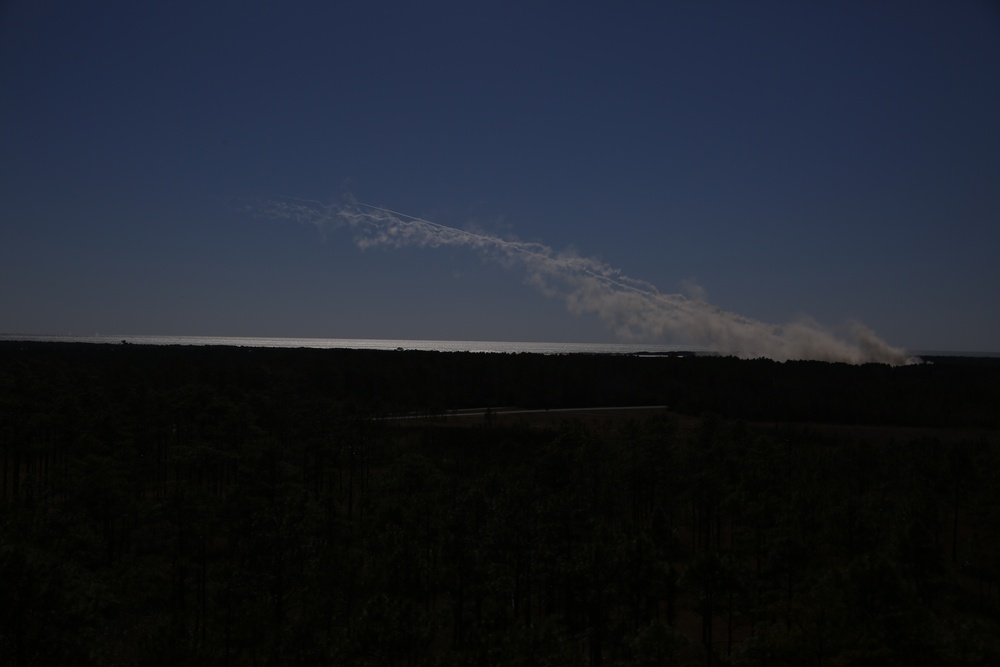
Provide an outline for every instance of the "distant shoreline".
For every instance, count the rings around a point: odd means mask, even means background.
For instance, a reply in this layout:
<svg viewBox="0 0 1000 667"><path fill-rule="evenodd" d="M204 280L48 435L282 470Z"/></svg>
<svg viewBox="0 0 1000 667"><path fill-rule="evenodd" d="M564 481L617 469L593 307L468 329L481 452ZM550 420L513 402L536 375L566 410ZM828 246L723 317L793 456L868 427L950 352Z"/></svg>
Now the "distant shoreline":
<svg viewBox="0 0 1000 667"><path fill-rule="evenodd" d="M240 347L383 350L559 354L583 353L588 354L703 354L712 352L690 346L647 343L569 343L513 341L461 341L394 339L366 339L215 336L106 335L96 334L87 336L69 335L44 335L0 334L0 342L82 343L103 344L226 346Z"/></svg>
<svg viewBox="0 0 1000 667"><path fill-rule="evenodd" d="M116 344L195 346L231 346L236 347L385 350L491 353L584 354L668 355L714 355L718 353L708 349L685 345L642 343L571 343L516 341L478 341L391 339L358 339L295 337L221 336L106 335L102 334L82 335L59 335L0 334L0 342ZM907 350L909 356L927 359L946 357L975 358L1000 358L1000 351Z"/></svg>

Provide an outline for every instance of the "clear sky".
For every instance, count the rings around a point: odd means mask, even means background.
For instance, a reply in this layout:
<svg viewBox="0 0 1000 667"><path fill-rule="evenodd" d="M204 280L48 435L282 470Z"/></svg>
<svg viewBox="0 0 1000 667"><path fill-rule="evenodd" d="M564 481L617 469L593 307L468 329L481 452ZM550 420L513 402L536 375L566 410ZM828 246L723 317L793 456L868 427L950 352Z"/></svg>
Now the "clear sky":
<svg viewBox="0 0 1000 667"><path fill-rule="evenodd" d="M992 0L775 2L305 2L261 0L177 2L15 0L0 4L0 332L34 334L184 334L613 342L618 329L594 309L566 307L573 290L538 283L531 271L469 244L394 243L360 247L356 228L273 214L275 202L364 202L492 238L539 244L741 316L781 326L807 315L832 330L858 319L891 345L913 350L1000 351L1000 5ZM668 344L691 334L660 328L632 333Z"/></svg>

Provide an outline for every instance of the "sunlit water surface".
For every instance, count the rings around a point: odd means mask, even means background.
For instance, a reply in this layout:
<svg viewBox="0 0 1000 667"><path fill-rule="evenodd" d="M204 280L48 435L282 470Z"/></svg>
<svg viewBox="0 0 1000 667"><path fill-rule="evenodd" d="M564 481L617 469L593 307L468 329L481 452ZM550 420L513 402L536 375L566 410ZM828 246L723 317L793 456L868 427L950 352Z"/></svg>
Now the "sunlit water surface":
<svg viewBox="0 0 1000 667"><path fill-rule="evenodd" d="M638 354L643 352L657 354L685 351L697 351L688 346L644 343L640 344L624 343L580 343L424 340L300 338L269 337L125 335L53 336L18 335L0 335L0 340L15 340L45 342L63 342L115 344L165 345L226 346L284 348L401 350L421 350L425 351L558 354L584 353L595 354Z"/></svg>
<svg viewBox="0 0 1000 667"><path fill-rule="evenodd" d="M311 338L214 336L109 335L42 335L0 334L0 341L20 341L119 344L126 342L130 344L149 345L232 346L245 347L338 349L411 350L454 352L524 353L549 354L649 354L656 355L677 352L712 354L711 350L686 345L643 343L581 343L482 341ZM1000 357L1000 352L986 351L915 351L907 351L913 357L946 356L979 357Z"/></svg>

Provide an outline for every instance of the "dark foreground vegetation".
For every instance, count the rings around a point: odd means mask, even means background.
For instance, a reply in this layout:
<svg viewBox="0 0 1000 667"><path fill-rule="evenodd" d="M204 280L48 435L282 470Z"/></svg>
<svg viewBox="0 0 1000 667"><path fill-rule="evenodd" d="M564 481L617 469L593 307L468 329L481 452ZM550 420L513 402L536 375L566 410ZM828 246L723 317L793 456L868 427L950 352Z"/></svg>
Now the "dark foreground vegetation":
<svg viewBox="0 0 1000 667"><path fill-rule="evenodd" d="M5 343L0 346L0 442L4 476L0 502L0 664L11 665L981 665L1000 664L1000 360L939 359L933 364L900 368L706 358L649 358ZM582 421L569 413L556 425L526 416L445 418L445 409L514 405L528 408L663 405L669 409Z"/></svg>

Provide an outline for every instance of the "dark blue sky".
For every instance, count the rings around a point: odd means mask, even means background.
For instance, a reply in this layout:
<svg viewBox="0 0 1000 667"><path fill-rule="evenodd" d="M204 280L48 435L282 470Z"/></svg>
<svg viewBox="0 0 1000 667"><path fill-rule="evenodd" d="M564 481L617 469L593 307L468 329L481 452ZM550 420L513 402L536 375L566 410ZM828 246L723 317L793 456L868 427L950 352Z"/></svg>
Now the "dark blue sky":
<svg viewBox="0 0 1000 667"><path fill-rule="evenodd" d="M832 328L858 318L891 344L912 349L999 350L1000 342L1000 6L988 0L869 2L263 2L74 2L13 0L0 8L0 332L42 334L181 334L580 341L614 341L614 333L594 313L575 314L525 281L523 273L462 247L358 248L350 229L325 229L247 212L247 203L285 196L336 203L346 196L455 227L573 250L675 293L699 284L710 304L754 319L781 325L805 314Z"/></svg>

